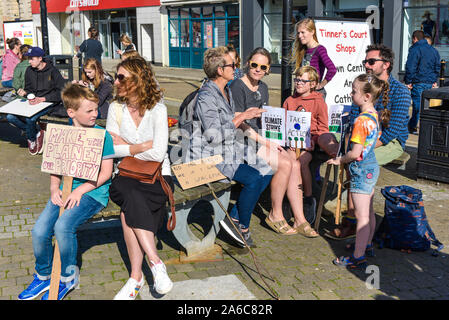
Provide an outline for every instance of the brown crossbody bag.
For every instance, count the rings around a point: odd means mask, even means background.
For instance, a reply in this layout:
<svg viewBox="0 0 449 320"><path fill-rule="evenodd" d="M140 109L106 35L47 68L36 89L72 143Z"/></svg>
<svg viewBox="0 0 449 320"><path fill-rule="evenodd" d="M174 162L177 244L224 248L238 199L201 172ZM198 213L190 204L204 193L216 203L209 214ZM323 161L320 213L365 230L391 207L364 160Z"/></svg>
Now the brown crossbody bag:
<svg viewBox="0 0 449 320"><path fill-rule="evenodd" d="M170 186L163 177L162 172L162 162L150 161L146 161L135 158L135 157L128 156L123 158L121 162L118 166L120 176L129 177L137 180L141 182L153 184L158 180L159 180L163 189L167 196L168 196L171 208L171 215L168 220L167 225L168 232L174 230L176 223L176 217L173 193Z"/></svg>

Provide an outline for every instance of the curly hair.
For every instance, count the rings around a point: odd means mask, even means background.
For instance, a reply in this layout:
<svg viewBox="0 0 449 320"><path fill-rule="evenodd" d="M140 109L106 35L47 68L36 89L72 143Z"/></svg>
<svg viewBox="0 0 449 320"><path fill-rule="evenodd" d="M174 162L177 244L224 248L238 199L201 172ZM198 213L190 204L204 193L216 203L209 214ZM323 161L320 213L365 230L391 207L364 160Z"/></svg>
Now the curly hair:
<svg viewBox="0 0 449 320"><path fill-rule="evenodd" d="M130 97L135 97L139 106L139 114L143 116L146 110L151 110L162 98L163 94L161 89L158 84L151 67L149 65L144 59L132 57L120 62L117 66L117 71L122 68L128 71L131 75L120 82L120 83L117 87L116 95L115 99L119 102L124 103L129 103Z"/></svg>

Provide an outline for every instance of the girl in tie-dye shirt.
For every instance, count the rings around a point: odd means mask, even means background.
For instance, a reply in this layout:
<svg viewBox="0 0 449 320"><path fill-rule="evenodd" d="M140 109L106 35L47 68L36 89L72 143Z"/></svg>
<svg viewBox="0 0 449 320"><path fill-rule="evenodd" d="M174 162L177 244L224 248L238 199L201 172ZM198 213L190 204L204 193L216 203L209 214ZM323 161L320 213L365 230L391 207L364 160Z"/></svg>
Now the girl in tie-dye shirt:
<svg viewBox="0 0 449 320"><path fill-rule="evenodd" d="M354 103L360 107L360 113L354 123L350 140L351 142L351 150L341 157L329 160L328 163L337 165L349 163L350 183L350 193L353 200L355 215L357 219L356 238L356 243L348 247L354 249L352 256L343 256L332 261L336 265L351 268L362 268L366 267L365 253L368 256L373 256L373 252L372 239L374 234L376 223L373 207L373 202L374 188L379 175L379 167L374 152L377 140L380 133L378 115L374 105L379 98L382 92L387 92L388 88L388 83L379 79L375 76L371 74L361 74L354 80L351 93ZM389 110L385 109L380 114L380 118L384 127L388 125L390 114ZM385 107L388 103L387 98L383 102ZM389 97L385 93L382 97Z"/></svg>

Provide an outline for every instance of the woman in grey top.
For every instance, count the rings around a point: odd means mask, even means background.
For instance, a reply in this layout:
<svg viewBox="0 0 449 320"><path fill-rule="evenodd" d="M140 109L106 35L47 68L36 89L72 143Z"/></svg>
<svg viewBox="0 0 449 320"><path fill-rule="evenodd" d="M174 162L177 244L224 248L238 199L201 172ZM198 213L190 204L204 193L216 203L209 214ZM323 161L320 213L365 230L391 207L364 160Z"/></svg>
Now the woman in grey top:
<svg viewBox="0 0 449 320"><path fill-rule="evenodd" d="M248 151L248 147L238 141L239 133L237 129L243 121L261 116L263 109L251 108L235 116L234 104L231 93L226 83L234 77L235 65L226 47L209 48L205 53L203 68L207 76L208 80L199 91L193 117L194 121L192 137L190 138L189 153L187 158L192 160L221 154L224 160L216 166L229 180L233 180L243 183L243 188L236 203L230 212L231 220L226 217L220 224L226 232L230 234L238 243L244 246L245 242L241 239L241 234L249 246L254 245L249 230L251 215L260 195L269 183L271 179L271 169L263 160L255 157L255 151ZM254 159L249 159L252 155Z"/></svg>
<svg viewBox="0 0 449 320"><path fill-rule="evenodd" d="M259 119L251 119L241 126L259 145L258 155L262 157L272 168L275 173L271 183L271 195L272 209L265 220L266 224L277 233L287 235L291 235L299 233L304 236L312 238L317 237L318 233L312 228L304 216L302 184L300 165L298 161L277 144L271 142L260 135L261 124ZM242 78L234 80L231 85L231 89L234 99L236 112L243 112L249 108L263 108L263 106L268 104L268 87L261 79L270 72L271 56L265 48L260 47L253 50L248 57L245 68L245 74ZM295 220L292 228L285 219L282 210L282 205L285 194L287 197L291 206Z"/></svg>

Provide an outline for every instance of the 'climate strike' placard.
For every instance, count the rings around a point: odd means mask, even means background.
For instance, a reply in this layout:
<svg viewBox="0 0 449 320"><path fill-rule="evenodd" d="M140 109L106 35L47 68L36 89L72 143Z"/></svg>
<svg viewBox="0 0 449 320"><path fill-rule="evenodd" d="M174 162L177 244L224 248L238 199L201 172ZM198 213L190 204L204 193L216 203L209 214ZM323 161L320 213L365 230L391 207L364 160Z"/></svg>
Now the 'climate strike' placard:
<svg viewBox="0 0 449 320"><path fill-rule="evenodd" d="M96 181L99 171L102 158L105 130L93 128L84 128L64 125L48 124L44 139L44 146L41 170L47 173L64 176L69 176L92 181Z"/></svg>

